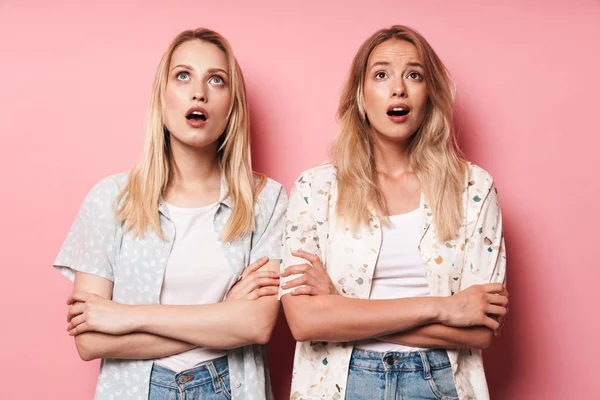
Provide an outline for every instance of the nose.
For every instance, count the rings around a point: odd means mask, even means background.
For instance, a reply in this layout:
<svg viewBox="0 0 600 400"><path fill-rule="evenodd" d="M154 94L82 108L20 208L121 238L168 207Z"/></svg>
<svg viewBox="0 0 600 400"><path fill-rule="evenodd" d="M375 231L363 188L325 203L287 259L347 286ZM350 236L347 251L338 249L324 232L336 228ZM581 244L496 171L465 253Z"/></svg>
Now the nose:
<svg viewBox="0 0 600 400"><path fill-rule="evenodd" d="M192 101L197 102L205 103L207 102L207 98L206 91L203 85L198 85L200 86L195 87L192 92Z"/></svg>
<svg viewBox="0 0 600 400"><path fill-rule="evenodd" d="M407 95L403 79L402 78L398 78L393 82L392 87L392 97L404 98L408 96Z"/></svg>

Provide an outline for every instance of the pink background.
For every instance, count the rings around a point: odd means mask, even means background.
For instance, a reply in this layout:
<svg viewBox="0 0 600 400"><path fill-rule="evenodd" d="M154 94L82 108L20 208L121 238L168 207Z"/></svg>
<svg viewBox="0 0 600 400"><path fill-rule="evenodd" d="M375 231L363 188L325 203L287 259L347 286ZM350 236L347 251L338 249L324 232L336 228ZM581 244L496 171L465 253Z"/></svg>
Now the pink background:
<svg viewBox="0 0 600 400"><path fill-rule="evenodd" d="M598 332L598 226L599 171L600 1L476 1L301 1L283 5L281 1L129 1L123 6L89 3L0 0L0 170L2 182L0 237L4 263L0 287L2 322L0 333L0 397L4 399L90 399L93 394L99 362L85 363L78 358L72 339L65 334L65 301L72 285L50 267L87 191L101 177L128 169L141 154L145 111L155 67L172 37L183 29L204 26L215 29L230 39L246 76L253 119L255 168L284 183L288 189L299 172L322 161L336 129L334 116L340 91L350 61L361 42L379 28L399 23L415 27L425 35L453 73L458 87L458 119L462 128L461 141L468 157L492 173L500 190L509 256L509 278L512 297L511 314L503 336L487 351L486 366L494 399L600 399ZM277 400L288 396L293 354L293 341L282 317L270 346L271 371Z"/></svg>

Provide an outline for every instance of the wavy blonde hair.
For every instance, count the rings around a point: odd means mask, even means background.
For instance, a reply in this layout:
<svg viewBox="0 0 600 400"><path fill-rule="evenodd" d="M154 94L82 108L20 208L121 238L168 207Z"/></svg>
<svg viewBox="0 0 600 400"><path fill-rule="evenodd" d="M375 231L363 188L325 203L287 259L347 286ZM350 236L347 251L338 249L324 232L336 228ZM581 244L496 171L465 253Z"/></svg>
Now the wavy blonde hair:
<svg viewBox="0 0 600 400"><path fill-rule="evenodd" d="M218 163L228 185L229 190L225 197L232 197L232 213L222 233L222 240L231 241L240 238L252 231L254 227L254 203L265 182L265 176L258 175L256 181L251 166L250 139L250 123L243 75L228 41L218 33L208 29L186 30L175 37L162 57L155 74L150 102L148 107L145 144L142 158L130 173L128 182L117 199L117 215L124 225L124 231L133 231L135 236L141 237L150 226L161 238L166 239L160 224L158 204L167 187L173 172L172 156L170 148L169 133L165 125L163 116L165 107L164 98L172 55L176 48L187 41L198 40L215 45L227 55L232 97L227 126L218 140Z"/></svg>
<svg viewBox="0 0 600 400"><path fill-rule="evenodd" d="M367 224L372 210L385 219L386 203L377 179L374 152L374 143L364 105L364 82L369 56L378 45L390 40L401 40L414 44L424 67L424 76L428 91L427 114L422 124L412 137L409 147L409 163L420 180L427 203L433 213L438 239L444 241L452 239L457 233L463 217L462 195L465 183L466 163L460 152L453 127L454 88L448 71L429 43L417 31L404 26L396 25L389 28L377 31L363 43L354 58L341 97L337 115L342 129L331 147L332 162L337 167L338 193L337 215L348 221L354 229Z"/></svg>

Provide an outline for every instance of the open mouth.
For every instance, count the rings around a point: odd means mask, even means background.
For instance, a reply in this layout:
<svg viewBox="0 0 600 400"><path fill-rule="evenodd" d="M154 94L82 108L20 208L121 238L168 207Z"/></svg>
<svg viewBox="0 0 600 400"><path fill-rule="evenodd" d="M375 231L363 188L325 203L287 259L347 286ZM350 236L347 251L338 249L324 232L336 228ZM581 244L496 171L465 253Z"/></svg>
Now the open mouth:
<svg viewBox="0 0 600 400"><path fill-rule="evenodd" d="M189 120L196 121L206 121L206 116L203 112L199 111L192 111L185 117Z"/></svg>
<svg viewBox="0 0 600 400"><path fill-rule="evenodd" d="M408 114L410 110L408 107L395 107L388 110L387 112L387 116L398 117L404 116Z"/></svg>

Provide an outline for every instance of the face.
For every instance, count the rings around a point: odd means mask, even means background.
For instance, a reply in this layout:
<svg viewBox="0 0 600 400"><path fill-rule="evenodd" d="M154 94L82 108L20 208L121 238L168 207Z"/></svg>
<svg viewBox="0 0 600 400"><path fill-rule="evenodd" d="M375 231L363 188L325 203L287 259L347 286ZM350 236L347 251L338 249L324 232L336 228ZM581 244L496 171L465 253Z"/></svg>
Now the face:
<svg viewBox="0 0 600 400"><path fill-rule="evenodd" d="M171 135L171 142L175 141L182 144L196 148L216 145L218 139L225 129L231 101L231 92L229 84L228 65L227 55L214 44L197 40L190 40L178 46L173 53L169 67L165 98L164 122Z"/></svg>
<svg viewBox="0 0 600 400"><path fill-rule="evenodd" d="M407 141L417 130L421 125L426 115L428 98L423 66L415 46L409 42L393 39L382 43L374 49L368 59L366 73L364 79L364 92L365 110L374 134L388 140L403 142Z"/></svg>

